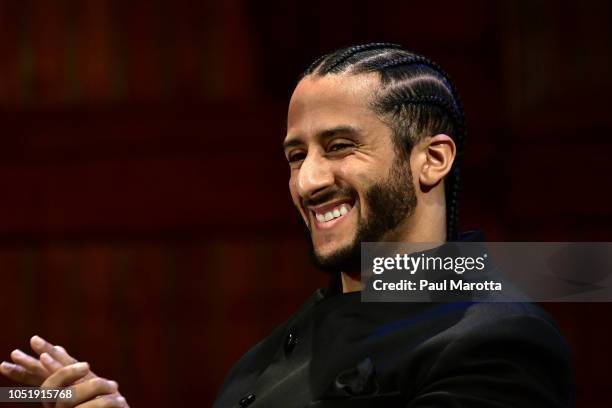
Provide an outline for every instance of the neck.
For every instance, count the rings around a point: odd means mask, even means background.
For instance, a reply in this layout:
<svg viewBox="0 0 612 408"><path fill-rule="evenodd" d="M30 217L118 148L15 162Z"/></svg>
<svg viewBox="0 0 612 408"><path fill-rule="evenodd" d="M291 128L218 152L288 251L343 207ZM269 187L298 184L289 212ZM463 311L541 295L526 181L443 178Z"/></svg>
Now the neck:
<svg viewBox="0 0 612 408"><path fill-rule="evenodd" d="M343 293L347 293L361 291L363 288L360 277L360 274L341 272L341 276L342 290Z"/></svg>

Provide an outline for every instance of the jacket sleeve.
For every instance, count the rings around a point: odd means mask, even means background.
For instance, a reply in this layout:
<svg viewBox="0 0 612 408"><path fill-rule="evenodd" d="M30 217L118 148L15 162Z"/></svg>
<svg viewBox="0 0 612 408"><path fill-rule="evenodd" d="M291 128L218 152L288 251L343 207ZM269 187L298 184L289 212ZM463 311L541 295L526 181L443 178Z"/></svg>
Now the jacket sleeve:
<svg viewBox="0 0 612 408"><path fill-rule="evenodd" d="M517 315L496 319L477 319L447 332L438 338L432 338L420 346L420 352L415 354L417 360L412 367L418 367L416 378L410 373L405 373L404 381L411 381L406 408L479 407L518 407L525 408L566 407L573 406L574 393L569 351L557 328L548 320L536 315Z"/></svg>

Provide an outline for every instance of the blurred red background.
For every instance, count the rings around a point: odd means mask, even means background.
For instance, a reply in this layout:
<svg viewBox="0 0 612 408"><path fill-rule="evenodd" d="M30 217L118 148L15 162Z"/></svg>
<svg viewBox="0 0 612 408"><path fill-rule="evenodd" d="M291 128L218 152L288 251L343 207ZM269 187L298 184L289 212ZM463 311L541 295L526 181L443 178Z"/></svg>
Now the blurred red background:
<svg viewBox="0 0 612 408"><path fill-rule="evenodd" d="M490 241L610 241L612 228L609 151L612 147L610 109L612 37L612 3L546 0L445 2L389 1L204 1L0 0L0 307L4 323L0 338L0 352L6 360L14 347L28 349L27 338L36 333L64 346L102 375L117 380L132 407L155 406L190 407L210 406L227 370L247 349L293 312L327 278L311 268L299 223L287 192L288 171L280 146L284 134L286 105L298 75L317 55L348 44L373 41L396 41L439 62L453 77L463 97L469 123L464 169L461 220L463 230L482 229ZM608 407L612 402L608 366L612 363L610 315L612 304L545 304L558 321L574 353L579 407Z"/></svg>

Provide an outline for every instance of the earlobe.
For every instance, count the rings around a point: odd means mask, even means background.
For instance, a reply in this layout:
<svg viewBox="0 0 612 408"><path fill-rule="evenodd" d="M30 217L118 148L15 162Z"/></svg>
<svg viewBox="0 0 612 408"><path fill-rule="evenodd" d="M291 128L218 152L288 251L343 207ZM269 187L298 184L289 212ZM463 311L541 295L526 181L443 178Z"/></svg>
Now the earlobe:
<svg viewBox="0 0 612 408"><path fill-rule="evenodd" d="M432 137L427 138L421 143L424 143L423 149L425 160L422 165L419 180L422 185L431 188L436 186L450 171L456 155L456 147L454 141L447 135L443 134L439 134Z"/></svg>

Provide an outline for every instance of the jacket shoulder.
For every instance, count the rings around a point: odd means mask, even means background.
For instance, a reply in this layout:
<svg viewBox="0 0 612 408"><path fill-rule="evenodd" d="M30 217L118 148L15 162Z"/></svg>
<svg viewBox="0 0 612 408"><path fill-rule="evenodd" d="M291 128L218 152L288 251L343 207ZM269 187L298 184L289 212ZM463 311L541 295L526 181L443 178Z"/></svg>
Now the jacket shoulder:
<svg viewBox="0 0 612 408"><path fill-rule="evenodd" d="M451 327L421 344L414 354L413 367L420 367L416 382L412 401L415 407L424 402L443 402L445 397L466 403L495 404L502 406L549 406L554 407L569 406L573 398L573 378L569 348L552 318L544 311L533 304L521 303L480 303L468 308L463 318Z"/></svg>

